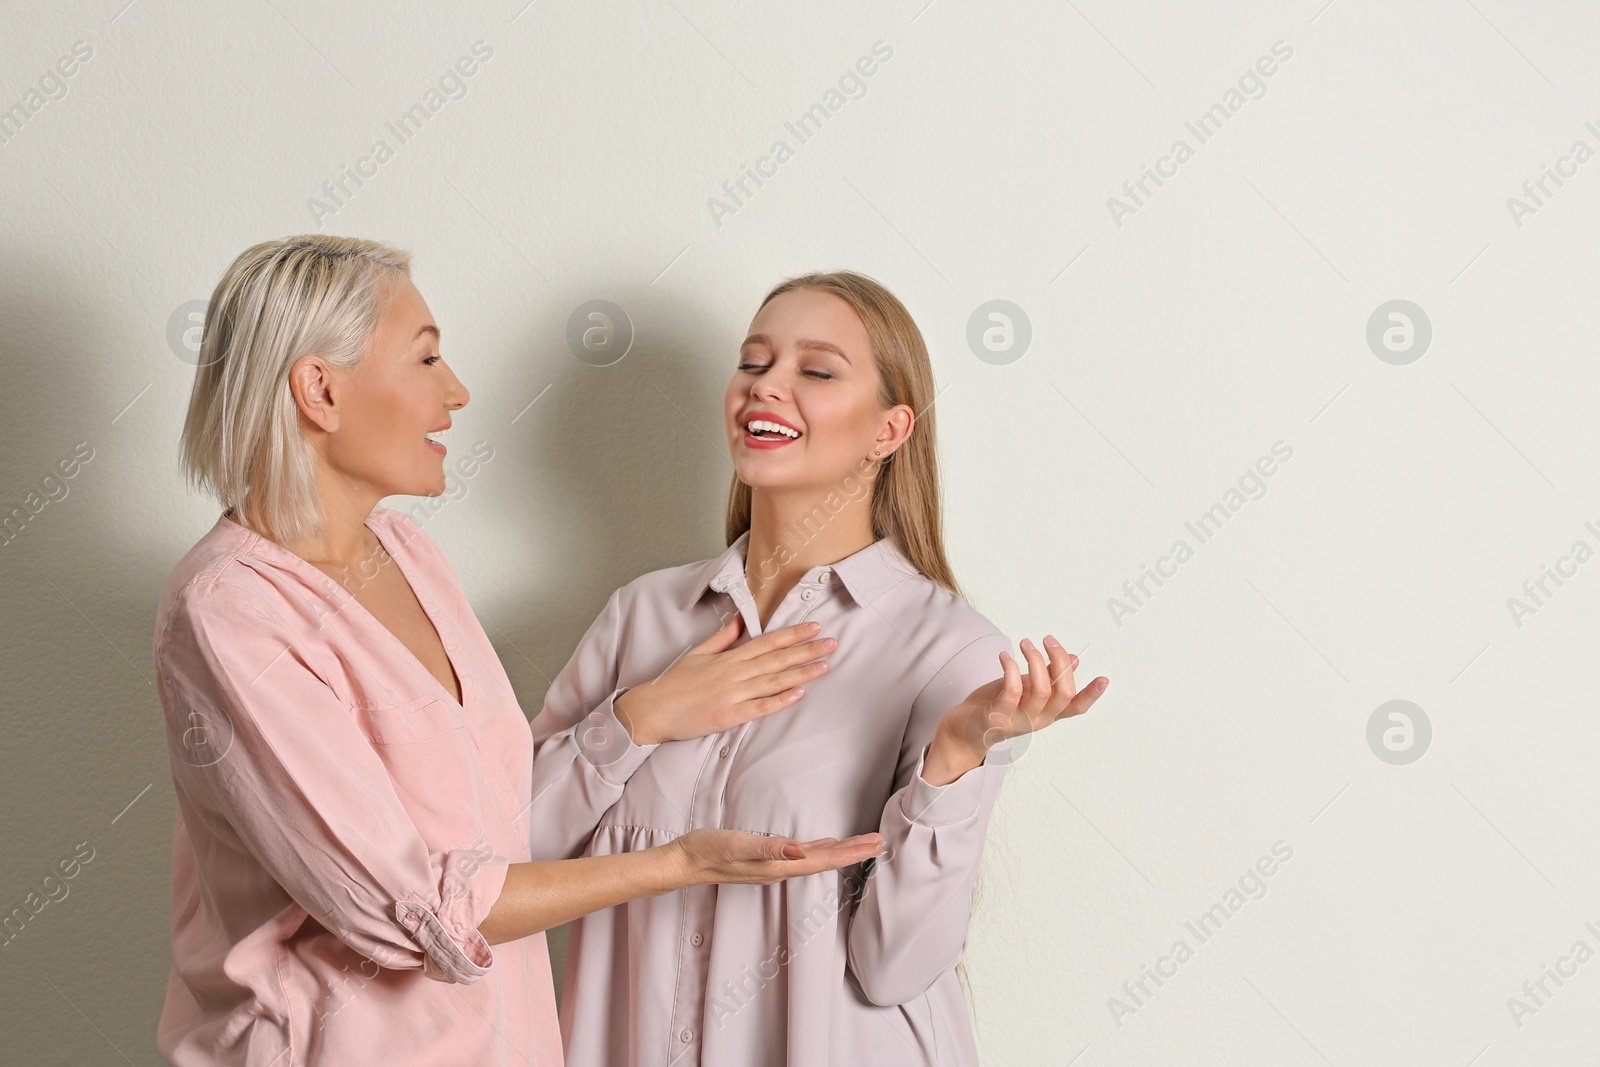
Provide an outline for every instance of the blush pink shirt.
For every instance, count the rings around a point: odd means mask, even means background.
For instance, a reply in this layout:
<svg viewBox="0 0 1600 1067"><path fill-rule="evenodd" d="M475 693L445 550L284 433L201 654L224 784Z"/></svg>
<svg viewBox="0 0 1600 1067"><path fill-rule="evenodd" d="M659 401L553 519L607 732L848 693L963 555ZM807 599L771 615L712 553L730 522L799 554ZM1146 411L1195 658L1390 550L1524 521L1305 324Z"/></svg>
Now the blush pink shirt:
<svg viewBox="0 0 1600 1067"><path fill-rule="evenodd" d="M286 549L223 517L178 565L162 594L154 649L176 795L171 930L173 964L158 1032L159 1051L179 1067L383 1064L555 1067L563 1061L544 934L490 946L477 929L501 891L509 863L530 860L528 822L533 753L528 724L499 661L442 553L407 516L381 508L366 522L408 581L438 633L462 685L460 703L347 590ZM585 760L563 757L570 736L546 742L547 753L581 791Z"/></svg>
<svg viewBox="0 0 1600 1067"><path fill-rule="evenodd" d="M716 559L647 574L614 593L555 682L535 723L534 823L572 828L576 837L535 839L535 858L621 853L664 844L694 827L723 827L808 840L880 831L891 851L869 866L764 886L704 886L646 898L587 916L571 927L561 1011L563 1036L572 1067L824 1067L828 1065L976 1065L977 1059L968 1011L955 968L965 949L973 885L1006 754L997 747L982 766L941 788L919 777L926 748L943 713L1001 672L998 655L1010 642L975 609L923 576L885 539L835 564L810 569L774 612L769 630L813 620L840 643L827 674L808 684L802 701L767 718L695 740L637 747L615 728L609 704L619 689L647 682L738 611L750 636L763 632L744 574L747 534ZM573 730L587 735L586 752L605 772L598 778L580 763L545 758L545 746L566 747Z"/></svg>

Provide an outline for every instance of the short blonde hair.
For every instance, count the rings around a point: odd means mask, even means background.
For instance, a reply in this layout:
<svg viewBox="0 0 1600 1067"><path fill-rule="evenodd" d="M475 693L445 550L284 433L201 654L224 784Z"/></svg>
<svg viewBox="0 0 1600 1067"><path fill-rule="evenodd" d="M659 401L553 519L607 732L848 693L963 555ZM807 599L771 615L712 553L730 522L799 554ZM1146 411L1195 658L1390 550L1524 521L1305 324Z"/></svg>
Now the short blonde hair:
<svg viewBox="0 0 1600 1067"><path fill-rule="evenodd" d="M206 312L197 370L180 445L182 467L193 485L210 491L242 523L247 509L257 531L282 544L320 532L322 516L314 455L299 426L299 411L289 386L289 372L299 358L313 354L338 367L351 368L362 358L391 294L391 283L410 274L410 254L379 242L318 234L307 234L259 243L237 256L215 289Z"/></svg>

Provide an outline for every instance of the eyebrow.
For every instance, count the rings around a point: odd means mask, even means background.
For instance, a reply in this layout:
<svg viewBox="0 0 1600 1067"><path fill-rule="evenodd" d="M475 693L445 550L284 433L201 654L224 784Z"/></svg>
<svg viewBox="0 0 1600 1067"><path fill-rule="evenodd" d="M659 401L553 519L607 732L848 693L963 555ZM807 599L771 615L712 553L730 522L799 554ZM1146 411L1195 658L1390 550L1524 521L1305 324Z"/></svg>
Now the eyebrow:
<svg viewBox="0 0 1600 1067"><path fill-rule="evenodd" d="M436 340L441 337L440 330L436 325L430 324L425 324L419 329L418 334L414 336L413 341L421 337L426 333L431 332Z"/></svg>
<svg viewBox="0 0 1600 1067"><path fill-rule="evenodd" d="M849 356L837 346L829 342L813 339L802 338L796 341L796 345L799 349L826 351L837 355L847 363L853 365ZM771 348L770 338L764 334L753 334L746 338L740 348L754 344L758 344Z"/></svg>

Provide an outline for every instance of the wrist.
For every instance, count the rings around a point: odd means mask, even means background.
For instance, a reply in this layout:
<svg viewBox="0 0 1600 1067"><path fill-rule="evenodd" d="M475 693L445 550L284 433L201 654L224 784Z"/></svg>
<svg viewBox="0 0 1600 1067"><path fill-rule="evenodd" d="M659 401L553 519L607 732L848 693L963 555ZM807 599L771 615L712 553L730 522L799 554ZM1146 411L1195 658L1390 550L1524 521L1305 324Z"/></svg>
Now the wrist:
<svg viewBox="0 0 1600 1067"><path fill-rule="evenodd" d="M658 895L700 884L699 873L681 837L668 844L658 849L657 870L659 881Z"/></svg>
<svg viewBox="0 0 1600 1067"><path fill-rule="evenodd" d="M941 729L936 734L925 755L921 777L934 786L948 785L984 763L988 751L975 749L970 745L955 741Z"/></svg>
<svg viewBox="0 0 1600 1067"><path fill-rule="evenodd" d="M633 744L641 746L655 743L655 739L649 735L649 717L640 707L639 688L629 688L615 698L612 703L613 713L628 735Z"/></svg>

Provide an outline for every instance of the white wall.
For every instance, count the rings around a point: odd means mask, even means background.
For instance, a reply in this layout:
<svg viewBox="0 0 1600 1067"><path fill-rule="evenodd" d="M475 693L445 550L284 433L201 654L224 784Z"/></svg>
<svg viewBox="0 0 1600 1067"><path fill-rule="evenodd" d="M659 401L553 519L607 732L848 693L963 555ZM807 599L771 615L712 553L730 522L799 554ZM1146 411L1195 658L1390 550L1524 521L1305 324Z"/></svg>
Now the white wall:
<svg viewBox="0 0 1600 1067"><path fill-rule="evenodd" d="M149 657L154 599L168 569L215 517L177 478L174 448L191 379L182 316L247 244L316 227L404 244L473 398L456 438L491 443L496 458L428 523L455 563L530 712L610 589L644 570L715 553L726 481L717 404L742 330L767 286L802 270L846 265L884 279L918 316L937 363L952 554L978 605L1014 636L1054 629L1114 686L1093 713L1038 740L1005 787L968 959L987 1064L1522 1064L1594 1057L1600 963L1588 963L1517 1020L1506 1002L1580 941L1599 951L1594 694L1600 563L1590 560L1519 621L1507 601L1579 541L1600 550L1594 244L1600 229L1600 162L1589 162L1517 218L1506 201L1582 141L1600 150L1599 16L1587 5L1444 0L1167 4L738 4L691 0L457 4L78 0L5 12L0 108L19 102L81 40L93 54L0 148L0 346L4 370L0 513L59 494L0 549L4 847L0 910L21 902L81 842L94 857L0 954L0 1060L11 1064L156 1063L152 1037L166 979L171 793ZM625 360L604 369L578 361L564 341L569 312L591 298L621 305L638 334ZM1416 703L1433 726L1424 758L1393 766L1368 748L1368 719L1393 698ZM1020 360L995 366L968 347L968 317L992 298L1023 308L1033 339ZM1365 338L1374 310L1399 298L1423 308L1433 339L1415 362L1381 361ZM481 40L493 53L407 144L386 128ZM1204 145L1186 128L1280 40L1292 54ZM1280 440L1292 454L1205 544L1185 529ZM785 129L880 40L893 53L806 143ZM1185 928L1279 842L1293 853L1206 943ZM1107 602L1182 539L1195 551L1134 613L1117 620ZM707 203L780 138L794 155L722 218ZM1106 201L1183 138L1194 154L1117 220ZM382 137L394 152L345 203L307 204ZM1194 955L1137 1001L1122 989L1182 939ZM69 481L41 482L82 441L94 454Z"/></svg>

